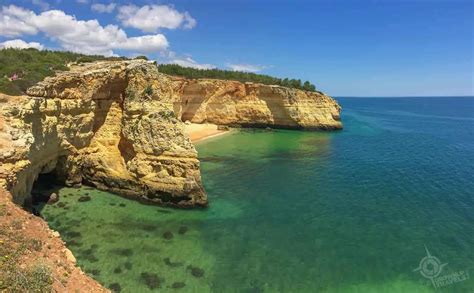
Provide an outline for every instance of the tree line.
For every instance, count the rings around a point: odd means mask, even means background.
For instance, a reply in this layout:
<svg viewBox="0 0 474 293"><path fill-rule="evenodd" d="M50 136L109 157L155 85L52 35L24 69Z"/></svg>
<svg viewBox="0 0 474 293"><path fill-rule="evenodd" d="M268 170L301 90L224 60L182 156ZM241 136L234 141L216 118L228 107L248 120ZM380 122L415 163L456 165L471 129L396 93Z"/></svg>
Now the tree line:
<svg viewBox="0 0 474 293"><path fill-rule="evenodd" d="M267 75L248 72L236 71L217 69L200 69L185 67L175 64L159 64L158 68L160 72L171 75L180 76L188 78L205 78L227 80L233 80L243 82L252 82L270 85L275 85L315 92L316 90L315 85L308 81L303 82L299 79L278 78Z"/></svg>
<svg viewBox="0 0 474 293"><path fill-rule="evenodd" d="M27 89L48 76L54 75L56 71L65 71L69 70L67 63L77 63L92 62L100 60L126 60L129 58L123 57L106 57L99 55L87 55L65 51L56 51L31 49L18 49L9 48L5 49L0 49L0 92L12 95L20 95L25 93ZM308 81L303 82L299 79L278 78L267 75L247 72L236 71L217 69L200 69L185 67L174 64L158 64L159 71L170 75L182 76L188 78L206 78L228 80L233 80L243 82L252 82L273 85L277 85L309 91L316 91L315 86ZM148 60L147 56L138 56L134 59L143 59Z"/></svg>

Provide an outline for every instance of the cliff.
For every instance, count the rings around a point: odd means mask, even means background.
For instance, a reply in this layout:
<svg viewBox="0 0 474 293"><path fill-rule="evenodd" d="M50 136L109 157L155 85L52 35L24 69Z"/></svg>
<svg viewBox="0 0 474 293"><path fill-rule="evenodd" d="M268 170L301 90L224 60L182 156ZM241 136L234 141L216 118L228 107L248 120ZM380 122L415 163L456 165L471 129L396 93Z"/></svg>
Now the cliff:
<svg viewBox="0 0 474 293"><path fill-rule="evenodd" d="M2 143L0 175L0 185L11 192L16 203L29 206L31 187L39 174L52 172L69 187L83 183L130 197L159 204L185 207L190 206L206 206L207 200L201 182L197 152L184 133L182 122L174 116L167 81L160 77L155 66L143 61L101 62L76 67L55 77L48 78L28 90L30 97L6 98L1 109L0 119L4 120L1 135Z"/></svg>
<svg viewBox="0 0 474 293"><path fill-rule="evenodd" d="M11 192L16 203L27 206L31 201L31 189L39 174L52 172L69 187L83 183L129 197L158 204L183 207L206 206L207 200L201 181L197 152L184 131L184 121L236 126L268 126L282 128L311 129L340 129L342 125L339 119L340 107L332 98L319 92L309 92L277 86L231 81L203 79L189 80L159 73L154 63L142 60L125 61L105 61L74 66L68 71L46 79L28 90L28 96L15 97L3 96L0 108L0 186Z"/></svg>
<svg viewBox="0 0 474 293"><path fill-rule="evenodd" d="M267 85L249 82L245 83L234 81L207 79L197 79L191 80L173 77L173 83L178 96L174 103L174 110L183 121L189 121L195 123L211 123L222 125L252 127L269 127L295 129L322 129L329 130L343 128L340 119L340 107L334 99L320 92L311 92L277 86Z"/></svg>
<svg viewBox="0 0 474 293"><path fill-rule="evenodd" d="M75 66L68 71L46 79L28 90L28 96L14 97L0 94L0 240L11 238L20 242L7 249L15 250L16 245L27 249L16 255L20 263L32 263L40 259L53 270L46 276L44 285L59 291L77 290L86 292L102 290L98 284L75 267L75 259L56 233L50 230L42 219L29 214L13 203L29 207L33 200L31 193L33 185L40 174L53 173L57 179L69 186L77 186L83 183L139 200L163 205L183 207L207 206L207 198L202 185L197 152L184 131L184 120L199 123L214 123L219 125L291 128L300 129L339 129L343 126L339 120L340 107L333 99L319 92L310 92L267 85L208 79L189 80L160 74L153 63L141 60L99 62ZM6 268L2 273L7 274L30 268ZM23 244L33 242L32 248Z"/></svg>

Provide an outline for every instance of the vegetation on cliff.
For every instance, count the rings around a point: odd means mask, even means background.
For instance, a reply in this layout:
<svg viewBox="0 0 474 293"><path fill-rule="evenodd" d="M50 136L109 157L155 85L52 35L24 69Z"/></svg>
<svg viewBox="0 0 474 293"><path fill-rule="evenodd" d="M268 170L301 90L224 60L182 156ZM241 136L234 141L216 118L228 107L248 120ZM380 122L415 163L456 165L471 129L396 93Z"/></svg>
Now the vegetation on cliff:
<svg viewBox="0 0 474 293"><path fill-rule="evenodd" d="M242 82L252 82L270 85L277 85L309 91L316 91L316 87L308 81L303 82L299 79L293 79L272 77L272 76L247 72L235 71L216 69L199 69L187 67L183 67L175 64L159 64L158 68L160 72L171 75L182 76L188 78L207 78L227 80L234 80Z"/></svg>
<svg viewBox="0 0 474 293"><path fill-rule="evenodd" d="M19 49L9 48L0 50L0 92L11 95L20 95L25 93L26 89L30 87L48 76L52 76L57 71L65 71L69 70L67 64L73 62L77 63L92 62L100 60L122 60L128 58L122 57L108 57L97 55L86 55L72 52L29 49ZM316 91L315 86L308 81L303 82L299 79L278 78L267 75L245 72L216 69L199 69L184 67L174 64L160 64L158 67L160 72L171 75L180 76L188 78L208 78L226 80L234 80L242 82L252 82L272 85L276 85L310 91ZM147 60L146 56L138 56L137 59L143 59Z"/></svg>
<svg viewBox="0 0 474 293"><path fill-rule="evenodd" d="M46 265L40 261L31 261L34 263L26 268L20 265L25 256L34 252L41 252L43 245L41 241L33 238L29 238L19 231L23 229L24 224L21 219L15 219L10 222L7 219L7 208L5 204L0 204L0 292L51 292L52 276L51 269Z"/></svg>
<svg viewBox="0 0 474 293"><path fill-rule="evenodd" d="M83 63L84 62L91 62L99 60L105 60L122 59L124 58L85 55L76 53L60 51L53 51L45 50L41 51L34 49L16 49L10 48L0 50L0 92L11 95L19 95L25 93L26 89L31 86L42 80L48 76L54 75L55 71L62 70L60 71L68 70L67 64L71 62Z"/></svg>

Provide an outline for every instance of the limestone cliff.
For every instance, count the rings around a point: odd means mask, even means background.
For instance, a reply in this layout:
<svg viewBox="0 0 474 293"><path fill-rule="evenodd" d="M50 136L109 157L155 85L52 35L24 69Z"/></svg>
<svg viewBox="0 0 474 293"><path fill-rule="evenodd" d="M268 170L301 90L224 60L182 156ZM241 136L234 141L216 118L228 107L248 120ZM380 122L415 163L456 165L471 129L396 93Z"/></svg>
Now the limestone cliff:
<svg viewBox="0 0 474 293"><path fill-rule="evenodd" d="M171 97L166 90L169 85L159 75L155 65L142 61L126 61L122 62L102 62L74 67L69 71L47 79L29 90L30 97L4 98L0 116L2 121L0 162L0 185L11 192L16 203L29 205L31 187L40 173L54 172L68 185L85 183L130 197L160 204L186 207L207 205L207 200L201 182L197 152L184 133L182 122L173 115Z"/></svg>
<svg viewBox="0 0 474 293"><path fill-rule="evenodd" d="M203 79L191 80L161 74L154 63L141 60L125 61L106 61L74 66L70 70L48 78L28 90L28 96L0 98L0 186L11 192L16 203L29 205L31 189L39 174L53 172L66 184L72 186L84 183L137 199L160 204L184 207L206 206L207 200L201 181L197 152L184 131L182 122L188 120L195 123L213 123L221 125L259 126L305 129L340 129L342 125L339 119L340 107L332 98L319 92L309 92L277 86L231 81Z"/></svg>
<svg viewBox="0 0 474 293"><path fill-rule="evenodd" d="M175 111L184 121L188 120L195 123L212 123L222 125L235 125L251 127L265 127L269 126L279 128L302 129L341 129L342 125L340 121L340 107L334 99L320 92L311 92L277 86L252 83L244 83L233 81L206 79L189 80L181 78L172 78L178 97L174 104Z"/></svg>

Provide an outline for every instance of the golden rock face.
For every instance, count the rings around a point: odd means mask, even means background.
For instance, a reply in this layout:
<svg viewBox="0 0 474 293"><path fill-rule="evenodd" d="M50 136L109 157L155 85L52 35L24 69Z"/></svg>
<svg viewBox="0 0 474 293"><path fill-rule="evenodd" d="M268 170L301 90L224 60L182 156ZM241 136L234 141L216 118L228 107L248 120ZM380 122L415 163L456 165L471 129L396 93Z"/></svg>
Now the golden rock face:
<svg viewBox="0 0 474 293"><path fill-rule="evenodd" d="M206 122L221 125L234 125L264 127L268 126L281 128L304 129L341 129L342 125L339 119L340 108L336 101L321 92L310 92L277 86L231 81L205 79L189 80L181 79L174 81L179 89L179 99L175 101L175 112L185 121L196 123Z"/></svg>
<svg viewBox="0 0 474 293"><path fill-rule="evenodd" d="M72 186L83 183L136 199L164 205L184 207L207 206L207 198L202 185L197 152L184 131L184 121L225 125L260 126L313 129L338 129L342 127L339 117L340 107L333 99L319 92L313 93L275 86L208 79L188 80L159 73L155 64L142 60L125 61L106 61L74 66L68 71L46 79L28 90L28 96L16 97L0 96L0 186L10 191L16 204L29 205L31 189L39 174L52 172L67 185Z"/></svg>

